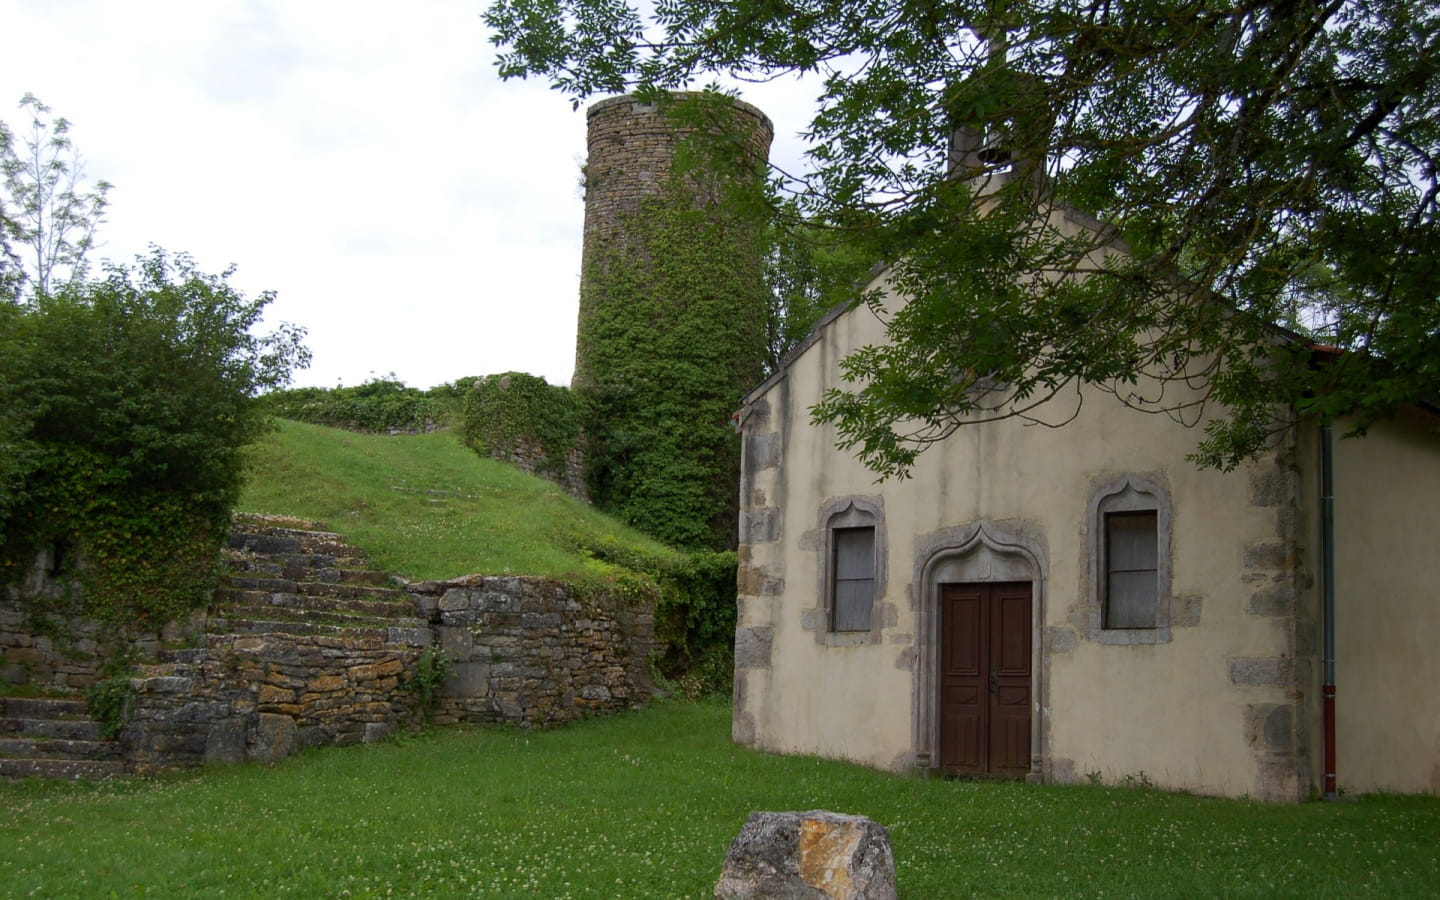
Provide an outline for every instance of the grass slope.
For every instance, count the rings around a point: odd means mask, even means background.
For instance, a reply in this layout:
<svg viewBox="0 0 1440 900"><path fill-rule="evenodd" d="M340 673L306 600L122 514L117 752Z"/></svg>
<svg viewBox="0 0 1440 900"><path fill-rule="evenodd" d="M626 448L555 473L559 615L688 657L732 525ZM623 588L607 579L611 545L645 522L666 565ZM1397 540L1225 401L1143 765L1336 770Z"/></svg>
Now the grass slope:
<svg viewBox="0 0 1440 900"><path fill-rule="evenodd" d="M640 712L539 732L496 728L447 730L386 744L307 752L271 768L244 766L152 781L0 784L0 896L92 896L709 898L729 843L751 811L824 808L869 815L890 828L903 898L1024 897L1431 897L1440 881L1440 802L1433 798L1366 797L1354 802L1275 806L1127 788L917 780L834 762L759 754L731 745L727 705L670 701Z"/></svg>
<svg viewBox="0 0 1440 900"><path fill-rule="evenodd" d="M320 521L364 549L376 565L412 579L443 579L469 574L564 575L596 567L575 545L612 542L662 556L671 551L565 494L558 486L497 461L479 457L447 433L390 436L358 433L282 420L277 430L251 449L251 477L240 502L240 511L297 516Z"/></svg>

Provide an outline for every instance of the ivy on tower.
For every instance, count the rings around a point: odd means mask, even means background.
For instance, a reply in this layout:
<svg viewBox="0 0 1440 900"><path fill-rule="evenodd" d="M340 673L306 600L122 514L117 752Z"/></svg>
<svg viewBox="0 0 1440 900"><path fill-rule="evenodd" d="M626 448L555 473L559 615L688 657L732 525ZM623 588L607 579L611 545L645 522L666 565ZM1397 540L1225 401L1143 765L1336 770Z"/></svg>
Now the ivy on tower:
<svg viewBox="0 0 1440 900"><path fill-rule="evenodd" d="M760 196L773 128L767 117L750 105L719 94L679 93L644 99L626 95L599 102L588 109L588 160L585 170L586 212L574 391L582 404L590 495L596 504L659 539L680 547L722 549L735 546L740 444L729 423L743 393L760 380L765 356L766 285L764 279Z"/></svg>

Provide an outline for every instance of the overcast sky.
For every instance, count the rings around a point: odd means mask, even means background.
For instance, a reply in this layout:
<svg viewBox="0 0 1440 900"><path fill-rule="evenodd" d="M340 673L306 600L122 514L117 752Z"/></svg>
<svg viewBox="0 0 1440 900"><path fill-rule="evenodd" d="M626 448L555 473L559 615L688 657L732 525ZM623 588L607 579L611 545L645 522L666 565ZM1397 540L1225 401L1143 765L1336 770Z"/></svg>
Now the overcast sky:
<svg viewBox="0 0 1440 900"><path fill-rule="evenodd" d="M295 379L299 385L351 385L389 374L422 388L468 376L518 369L567 385L573 369L583 207L577 182L585 153L585 113L540 82L500 82L480 16L487 0L0 0L0 117L18 131L25 122L17 102L29 91L69 120L89 175L115 184L98 257L127 261L151 244L191 253L206 272L237 264L233 283L250 297L267 288L278 293L266 319L305 326L315 361ZM772 158L789 168L799 149L794 134L808 123L801 89L783 84L742 93L774 119L778 136Z"/></svg>

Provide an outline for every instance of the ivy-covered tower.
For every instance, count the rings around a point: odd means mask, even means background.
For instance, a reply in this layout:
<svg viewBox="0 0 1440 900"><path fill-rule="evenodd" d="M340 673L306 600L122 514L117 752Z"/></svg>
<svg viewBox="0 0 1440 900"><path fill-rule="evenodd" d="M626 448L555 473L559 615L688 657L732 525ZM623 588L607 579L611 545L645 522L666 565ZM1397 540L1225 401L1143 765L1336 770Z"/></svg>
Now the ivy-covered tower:
<svg viewBox="0 0 1440 900"><path fill-rule="evenodd" d="M587 479L595 503L663 541L686 547L732 548L735 540L739 446L729 420L742 394L760 380L765 348L764 325L768 304L762 267L763 231L753 202L763 184L773 126L754 106L718 95L678 94L655 106L626 95L601 101L588 110L588 160L585 170L586 214L574 389L584 409Z"/></svg>

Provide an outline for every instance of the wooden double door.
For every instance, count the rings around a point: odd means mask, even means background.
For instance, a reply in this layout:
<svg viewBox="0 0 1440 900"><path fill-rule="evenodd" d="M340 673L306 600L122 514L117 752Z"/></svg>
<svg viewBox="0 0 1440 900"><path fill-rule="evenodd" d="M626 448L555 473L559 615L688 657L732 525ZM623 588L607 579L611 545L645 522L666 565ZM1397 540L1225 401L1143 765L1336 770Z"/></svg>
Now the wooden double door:
<svg viewBox="0 0 1440 900"><path fill-rule="evenodd" d="M948 775L1022 778L1030 771L1032 706L1032 584L1028 582L1003 582L999 583L943 584L940 593L940 760L942 769Z"/></svg>

